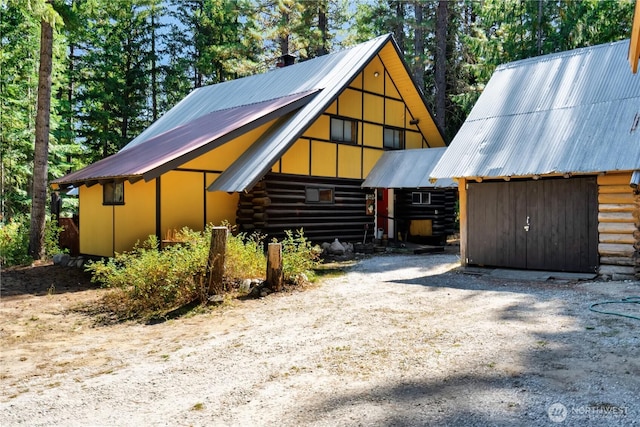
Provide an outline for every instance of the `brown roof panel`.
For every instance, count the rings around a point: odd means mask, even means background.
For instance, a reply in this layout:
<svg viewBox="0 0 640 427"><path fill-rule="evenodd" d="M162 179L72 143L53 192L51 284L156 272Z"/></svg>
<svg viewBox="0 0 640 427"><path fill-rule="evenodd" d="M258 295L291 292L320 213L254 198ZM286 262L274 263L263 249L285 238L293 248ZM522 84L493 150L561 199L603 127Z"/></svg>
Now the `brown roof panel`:
<svg viewBox="0 0 640 427"><path fill-rule="evenodd" d="M309 90L303 92L255 103L212 112L185 124L176 127L130 148L126 148L113 155L53 181L55 185L67 186L113 179L132 180L143 178L148 181L233 139L274 119L296 110L310 102L319 90Z"/></svg>

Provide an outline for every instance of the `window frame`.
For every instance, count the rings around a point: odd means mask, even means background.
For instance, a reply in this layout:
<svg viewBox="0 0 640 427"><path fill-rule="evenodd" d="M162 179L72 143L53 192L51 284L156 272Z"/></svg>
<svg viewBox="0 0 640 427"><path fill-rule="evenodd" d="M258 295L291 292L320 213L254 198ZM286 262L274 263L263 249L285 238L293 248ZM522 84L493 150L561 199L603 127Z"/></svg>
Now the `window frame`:
<svg viewBox="0 0 640 427"><path fill-rule="evenodd" d="M423 191L415 191L411 193L412 203L412 205L431 205L431 192ZM420 201L416 201L416 196L419 196ZM425 202L425 194L427 199Z"/></svg>
<svg viewBox="0 0 640 427"><path fill-rule="evenodd" d="M339 116L330 116L330 136L329 134L330 141L339 143L350 144L356 145L357 143L358 124L357 120L352 119ZM351 128L351 139L345 139L345 125L349 124ZM341 131L341 136L339 137L334 136L334 130L338 130L337 126L337 122L341 122L340 124L342 128Z"/></svg>
<svg viewBox="0 0 640 427"><path fill-rule="evenodd" d="M102 184L103 190L103 206L117 206L125 204L124 183L123 181L117 182L116 181L107 182Z"/></svg>
<svg viewBox="0 0 640 427"><path fill-rule="evenodd" d="M401 150L405 149L406 143L406 129L397 127L387 126L383 126L383 148L391 150ZM393 132L393 140L390 145L388 142L387 135L388 130L389 131ZM398 143L396 146L396 135L398 138Z"/></svg>
<svg viewBox="0 0 640 427"><path fill-rule="evenodd" d="M322 186L313 185L309 186L305 186L305 203L310 204L335 204L335 187L329 186ZM330 192L330 200L322 197L322 192ZM309 193L317 191L317 198L315 197L311 198Z"/></svg>

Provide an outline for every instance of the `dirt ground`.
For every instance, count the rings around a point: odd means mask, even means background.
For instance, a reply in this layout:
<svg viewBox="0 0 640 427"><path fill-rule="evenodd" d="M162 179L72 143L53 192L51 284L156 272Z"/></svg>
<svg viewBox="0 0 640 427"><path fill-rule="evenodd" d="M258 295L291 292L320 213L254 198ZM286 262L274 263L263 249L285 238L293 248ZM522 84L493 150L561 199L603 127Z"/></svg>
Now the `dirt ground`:
<svg viewBox="0 0 640 427"><path fill-rule="evenodd" d="M460 272L456 254L377 256L360 261L343 273L300 291L272 295L258 300L236 301L207 312L152 325L129 323L99 326L94 317L70 309L97 299L104 291L91 284L87 275L76 269L47 265L1 271L0 288L0 425L97 425L361 426L448 425L480 426L497 425L640 425L640 321L589 311L590 304L640 295L640 282L513 281ZM640 316L640 304L614 304L605 308Z"/></svg>

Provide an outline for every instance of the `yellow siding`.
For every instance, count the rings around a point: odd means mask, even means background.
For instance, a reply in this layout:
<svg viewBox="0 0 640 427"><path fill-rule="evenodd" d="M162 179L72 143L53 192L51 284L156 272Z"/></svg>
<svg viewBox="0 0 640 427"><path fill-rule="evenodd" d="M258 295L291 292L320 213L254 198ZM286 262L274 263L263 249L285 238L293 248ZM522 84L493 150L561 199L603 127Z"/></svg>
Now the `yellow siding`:
<svg viewBox="0 0 640 427"><path fill-rule="evenodd" d="M100 185L95 185L91 187L81 186L79 189L79 213L80 225L79 229L80 243L80 252L87 255L104 256L113 256L113 213L115 206L103 206L103 187ZM125 204L128 196L125 190Z"/></svg>
<svg viewBox="0 0 640 427"><path fill-rule="evenodd" d="M364 124L363 139L363 145L372 147L383 148L383 128L382 126L366 123Z"/></svg>
<svg viewBox="0 0 640 427"><path fill-rule="evenodd" d="M396 98L401 98L401 97L394 84L389 75L385 75L385 92L386 96Z"/></svg>
<svg viewBox="0 0 640 427"><path fill-rule="evenodd" d="M383 97L370 94L366 93L364 96L364 108L365 120L370 122L383 123L384 105L384 99Z"/></svg>
<svg viewBox="0 0 640 427"><path fill-rule="evenodd" d="M376 163L381 157L383 152L379 150L368 149L364 149L363 170L364 177L366 177L371 171Z"/></svg>
<svg viewBox="0 0 640 427"><path fill-rule="evenodd" d="M204 225L204 209L205 185L203 174L194 172L183 172L174 171L164 174L161 178L161 235L164 236L167 230L176 229L180 229L186 226L194 230L202 230Z"/></svg>
<svg viewBox="0 0 640 427"><path fill-rule="evenodd" d="M328 140L330 136L329 132L330 126L330 117L327 115L321 115L302 136L313 139L317 139Z"/></svg>
<svg viewBox="0 0 640 427"><path fill-rule="evenodd" d="M355 79L351 83L349 87L355 88L358 89L362 89L362 74Z"/></svg>
<svg viewBox="0 0 640 427"><path fill-rule="evenodd" d="M309 158L310 152L308 140L298 140L283 156L281 160L282 173L292 174L309 175Z"/></svg>
<svg viewBox="0 0 640 427"><path fill-rule="evenodd" d="M327 109L325 112L327 114L337 114L337 101L334 101Z"/></svg>
<svg viewBox="0 0 640 427"><path fill-rule="evenodd" d="M362 93L351 89L345 89L338 99L338 115L348 117L359 119L363 118L362 117Z"/></svg>
<svg viewBox="0 0 640 427"><path fill-rule="evenodd" d="M336 144L323 142L313 141L312 144L312 167L311 174L317 176L336 177Z"/></svg>
<svg viewBox="0 0 640 427"><path fill-rule="evenodd" d="M264 133L273 122L270 122L231 141L180 166L182 168L216 171L221 171L226 169Z"/></svg>
<svg viewBox="0 0 640 427"><path fill-rule="evenodd" d="M226 221L235 226L236 216L236 211L238 204L239 197L238 193L229 194L222 192L206 192L207 214L206 223L212 223L215 225L219 225ZM209 185L220 175L218 174L207 174L206 182Z"/></svg>
<svg viewBox="0 0 640 427"><path fill-rule="evenodd" d="M406 148L409 149L415 149L422 148L422 134L414 132L406 132Z"/></svg>
<svg viewBox="0 0 640 427"><path fill-rule="evenodd" d="M280 172L280 167L281 163L279 159L273 166L271 170L271 171L276 173Z"/></svg>
<svg viewBox="0 0 640 427"><path fill-rule="evenodd" d="M138 241L143 242L150 235L155 235L156 231L156 200L155 181L146 182L140 181L134 184L127 182L124 183L124 205L115 206L115 252L121 252L131 250Z"/></svg>
<svg viewBox="0 0 640 427"><path fill-rule="evenodd" d="M405 120L404 119L405 107L403 103L399 101L389 99L385 99L385 122L387 125L399 127L404 127Z"/></svg>
<svg viewBox="0 0 640 427"><path fill-rule="evenodd" d="M375 56L371 61L365 68L364 73L364 91L372 92L380 94L384 94L384 82L385 68L379 58ZM378 72L378 76L374 75Z"/></svg>
<svg viewBox="0 0 640 427"><path fill-rule="evenodd" d="M361 149L355 146L339 145L338 148L338 176L342 178L362 178L361 173Z"/></svg>
<svg viewBox="0 0 640 427"><path fill-rule="evenodd" d="M397 52L391 43L384 46L380 51L378 55L384 62L387 72L393 81L402 99L411 113L408 117L412 117L419 120L418 127L424 135L427 142L430 147L441 147L446 145L426 107L422 98L416 88L411 76L407 73L406 68L397 54Z"/></svg>

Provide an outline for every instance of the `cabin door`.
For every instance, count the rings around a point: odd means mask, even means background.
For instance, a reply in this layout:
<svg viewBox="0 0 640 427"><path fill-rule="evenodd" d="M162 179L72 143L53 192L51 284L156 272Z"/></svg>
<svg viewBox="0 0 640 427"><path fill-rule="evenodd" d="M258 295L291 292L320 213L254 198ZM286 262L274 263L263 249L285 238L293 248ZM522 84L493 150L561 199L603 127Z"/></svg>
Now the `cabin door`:
<svg viewBox="0 0 640 427"><path fill-rule="evenodd" d="M377 194L377 213L376 230L382 229L384 233L389 235L389 237L392 237L392 230L389 229L390 218L392 217L392 213L393 205L390 200L393 196L393 190L380 188L376 190Z"/></svg>
<svg viewBox="0 0 640 427"><path fill-rule="evenodd" d="M468 183L467 194L468 211L467 260L468 264L538 270L585 272L595 272L598 266L597 197L597 186L595 177L570 178L473 183Z"/></svg>

